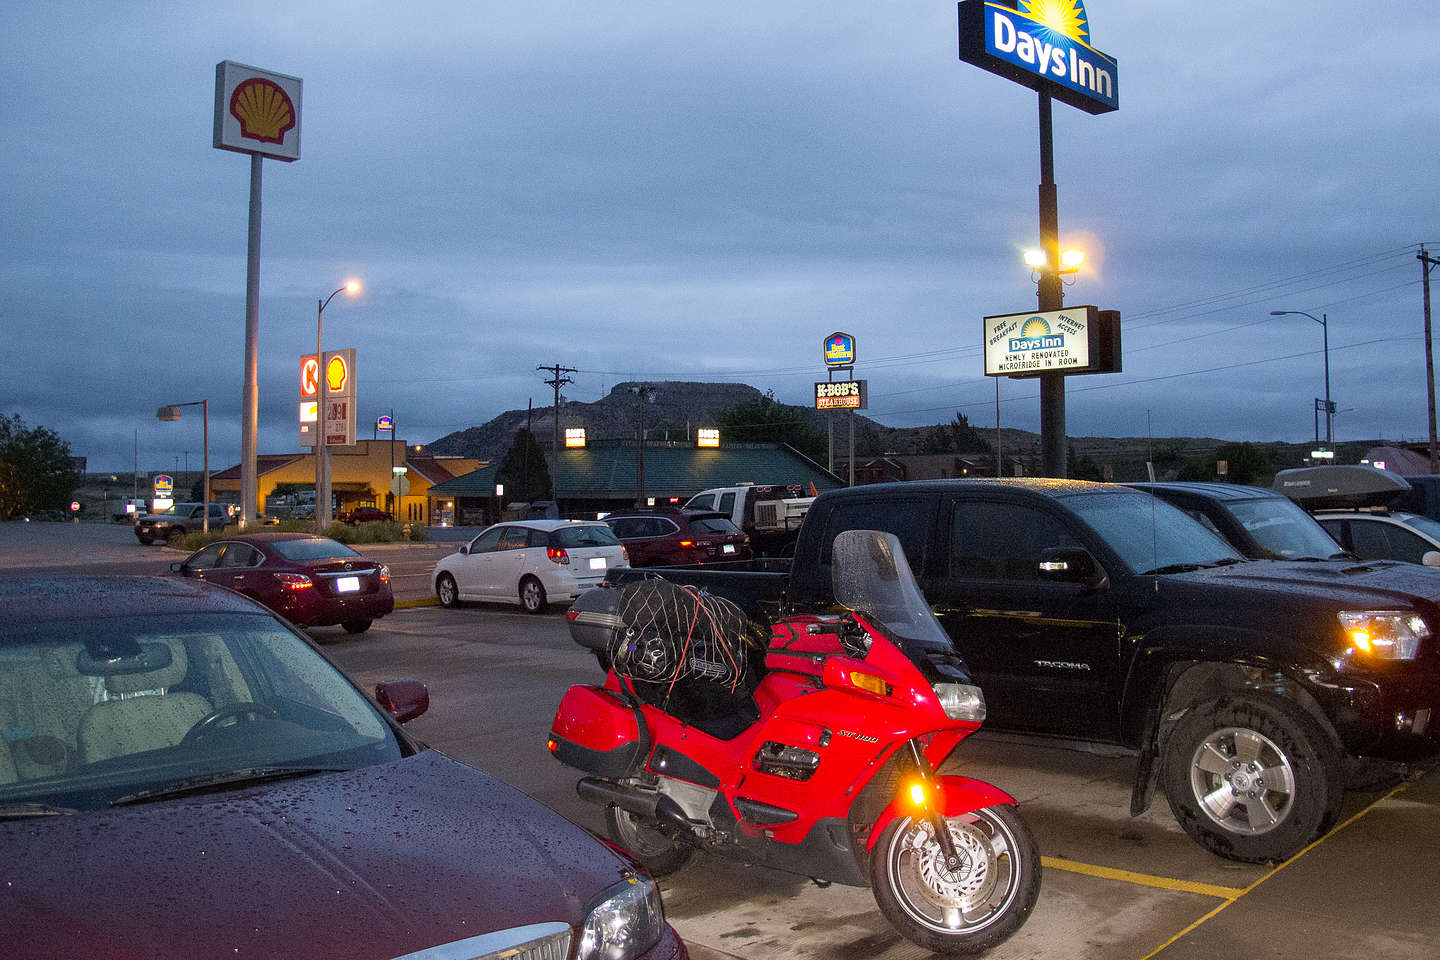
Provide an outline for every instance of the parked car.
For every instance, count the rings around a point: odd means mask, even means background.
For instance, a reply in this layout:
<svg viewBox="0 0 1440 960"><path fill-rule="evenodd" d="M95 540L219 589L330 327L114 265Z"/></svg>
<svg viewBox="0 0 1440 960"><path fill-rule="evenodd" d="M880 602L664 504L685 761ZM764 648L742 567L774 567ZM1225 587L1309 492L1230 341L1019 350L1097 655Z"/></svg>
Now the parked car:
<svg viewBox="0 0 1440 960"><path fill-rule="evenodd" d="M49 960L56 957L142 957L159 960L228 956L376 960L407 956L635 958L639 960L685 960L688 951L665 921L657 887L630 857L488 774L428 749L399 726L429 708L428 689L412 678L377 684L374 704L300 633L251 599L205 584L162 577L0 579L0 701L7 715L0 746L0 860L6 867L0 917L6 960Z"/></svg>
<svg viewBox="0 0 1440 960"><path fill-rule="evenodd" d="M438 561L431 576L437 596L443 606L455 607L470 599L520 604L527 612L541 614L552 600L567 603L601 582L608 570L630 565L625 548L607 525L600 521L542 520L501 522L484 530L469 543Z"/></svg>
<svg viewBox="0 0 1440 960"><path fill-rule="evenodd" d="M374 620L393 611L394 601L388 566L365 558L348 546L328 538L302 533L270 533L242 535L212 542L179 563L171 564L172 572L188 578L208 581L252 597L296 624L304 626L342 625L347 632L358 633L367 630Z"/></svg>
<svg viewBox="0 0 1440 960"><path fill-rule="evenodd" d="M1290 499L1272 490L1251 486L1218 482L1150 482L1127 485L1148 492L1185 511L1250 559L1323 560L1355 559L1355 554L1346 551L1326 529Z"/></svg>
<svg viewBox="0 0 1440 960"><path fill-rule="evenodd" d="M736 560L749 560L753 556L748 537L724 514L660 508L654 510L612 513L603 519L625 546L632 568L659 564L684 565Z"/></svg>
<svg viewBox="0 0 1440 960"><path fill-rule="evenodd" d="M390 513L381 509L370 506L360 506L344 512L338 517L341 522L352 525L369 522L377 522L390 521L394 519Z"/></svg>
<svg viewBox="0 0 1440 960"><path fill-rule="evenodd" d="M140 543L148 545L158 540L169 542L176 541L188 533L201 532L204 528L206 505L198 502L177 502L167 510L140 516L134 524L134 532ZM209 530L217 532L233 522L228 505L216 502L208 503L209 521Z"/></svg>
<svg viewBox="0 0 1440 960"><path fill-rule="evenodd" d="M1440 523L1426 516L1405 512L1322 511L1314 515L1319 524L1347 550L1363 559L1391 559L1423 564L1432 567L1440 567Z"/></svg>

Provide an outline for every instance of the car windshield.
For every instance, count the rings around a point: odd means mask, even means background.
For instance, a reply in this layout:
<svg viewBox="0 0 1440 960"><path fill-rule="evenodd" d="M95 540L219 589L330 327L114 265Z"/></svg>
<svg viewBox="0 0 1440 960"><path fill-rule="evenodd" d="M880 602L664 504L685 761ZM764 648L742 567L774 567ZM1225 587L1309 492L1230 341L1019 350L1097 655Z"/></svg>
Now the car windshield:
<svg viewBox="0 0 1440 960"><path fill-rule="evenodd" d="M1232 501L1229 506L1235 518L1260 546L1278 558L1293 559L1331 559L1343 554L1342 548L1309 514L1288 499L1265 498L1261 499Z"/></svg>
<svg viewBox="0 0 1440 960"><path fill-rule="evenodd" d="M404 749L376 708L302 639L266 613L190 613L115 616L0 624L0 817L31 809L99 809L118 800L187 783L276 770L352 769L398 758Z"/></svg>
<svg viewBox="0 0 1440 960"><path fill-rule="evenodd" d="M198 503L191 503L183 502L181 503L175 503L163 510L154 511L155 515L166 516L188 516L201 505Z"/></svg>
<svg viewBox="0 0 1440 960"><path fill-rule="evenodd" d="M609 526L603 523L589 523L557 528L549 534L549 546L562 547L619 546L620 542Z"/></svg>
<svg viewBox="0 0 1440 960"><path fill-rule="evenodd" d="M1405 524L1424 534L1436 542L1440 542L1440 524L1428 517L1421 515L1413 515L1403 519Z"/></svg>
<svg viewBox="0 0 1440 960"><path fill-rule="evenodd" d="M358 556L358 553L349 547L334 540L316 537L300 539L271 541L267 546L288 559L299 561L303 560Z"/></svg>
<svg viewBox="0 0 1440 960"><path fill-rule="evenodd" d="M1115 551L1131 573L1177 572L1243 560L1236 551L1197 521L1179 509L1149 494L1108 492L1080 494L1065 498L1065 503Z"/></svg>

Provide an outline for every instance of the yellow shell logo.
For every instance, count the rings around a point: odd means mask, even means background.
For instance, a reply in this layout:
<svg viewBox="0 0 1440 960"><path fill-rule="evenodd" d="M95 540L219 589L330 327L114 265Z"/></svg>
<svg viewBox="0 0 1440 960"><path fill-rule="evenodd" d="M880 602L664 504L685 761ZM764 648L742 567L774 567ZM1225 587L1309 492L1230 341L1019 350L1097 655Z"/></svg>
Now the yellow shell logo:
<svg viewBox="0 0 1440 960"><path fill-rule="evenodd" d="M242 136L264 142L280 144L288 131L294 128L296 121L294 106L288 95L279 85L268 79L252 78L237 85L231 97L229 111L240 123Z"/></svg>

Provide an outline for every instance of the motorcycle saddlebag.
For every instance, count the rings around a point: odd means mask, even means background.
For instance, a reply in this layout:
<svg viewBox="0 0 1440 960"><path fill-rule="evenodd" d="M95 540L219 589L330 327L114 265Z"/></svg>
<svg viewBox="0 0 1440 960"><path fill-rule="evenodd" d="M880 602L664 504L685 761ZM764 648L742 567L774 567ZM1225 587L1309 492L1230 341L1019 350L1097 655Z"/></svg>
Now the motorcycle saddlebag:
<svg viewBox="0 0 1440 960"><path fill-rule="evenodd" d="M575 685L566 691L556 712L547 746L556 758L567 765L594 775L610 778L620 778L636 774L642 769L650 748L650 737L637 708L630 707L609 691L590 685Z"/></svg>

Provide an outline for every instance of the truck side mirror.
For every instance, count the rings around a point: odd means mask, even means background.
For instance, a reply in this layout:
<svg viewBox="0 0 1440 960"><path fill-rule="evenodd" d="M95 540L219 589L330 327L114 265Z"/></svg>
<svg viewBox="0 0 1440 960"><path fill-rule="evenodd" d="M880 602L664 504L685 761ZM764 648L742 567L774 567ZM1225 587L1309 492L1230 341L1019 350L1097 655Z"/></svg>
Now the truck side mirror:
<svg viewBox="0 0 1440 960"><path fill-rule="evenodd" d="M1080 548L1054 548L1043 552L1037 565L1040 579L1057 582L1074 583L1090 587L1100 587L1104 582L1105 576L1095 559L1088 551Z"/></svg>

